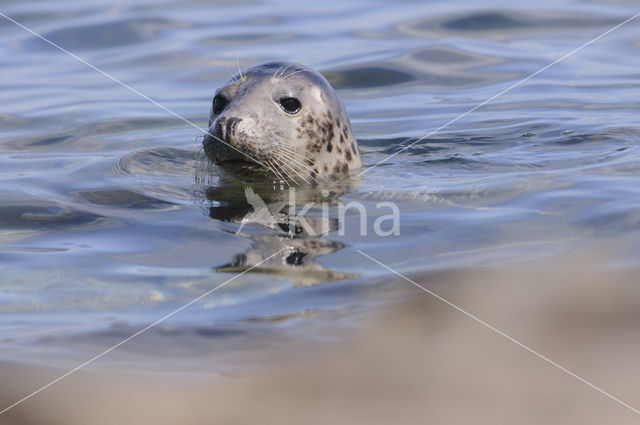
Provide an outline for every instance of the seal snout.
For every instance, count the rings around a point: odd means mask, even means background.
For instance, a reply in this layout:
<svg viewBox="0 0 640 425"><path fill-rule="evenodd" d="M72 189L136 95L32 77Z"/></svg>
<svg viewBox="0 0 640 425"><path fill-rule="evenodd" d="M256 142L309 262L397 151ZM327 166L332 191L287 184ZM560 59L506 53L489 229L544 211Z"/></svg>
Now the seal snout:
<svg viewBox="0 0 640 425"><path fill-rule="evenodd" d="M219 163L233 161L245 161L243 154L246 150L239 141L238 126L243 120L237 117L228 117L221 116L215 120L213 124L209 129L209 134L205 135L203 143L206 153L214 162Z"/></svg>
<svg viewBox="0 0 640 425"><path fill-rule="evenodd" d="M215 123L211 132L211 134L220 139L228 143L232 140L238 124L243 120L236 117L224 118L226 117L220 117Z"/></svg>

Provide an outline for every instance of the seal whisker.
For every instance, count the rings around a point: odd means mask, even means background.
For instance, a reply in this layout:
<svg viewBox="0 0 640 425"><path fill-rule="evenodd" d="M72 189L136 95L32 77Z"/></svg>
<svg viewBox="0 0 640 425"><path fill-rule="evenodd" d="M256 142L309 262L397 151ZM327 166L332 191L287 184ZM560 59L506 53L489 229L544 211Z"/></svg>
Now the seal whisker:
<svg viewBox="0 0 640 425"><path fill-rule="evenodd" d="M308 159L304 155L298 152L293 151L292 149L287 146L283 145L279 143L278 147L283 150L286 151L296 158L301 162L304 167L311 171L316 171L304 160ZM293 139L289 137L283 136L283 137L288 139L292 141L293 143Z"/></svg>
<svg viewBox="0 0 640 425"><path fill-rule="evenodd" d="M316 171L312 169L305 169L302 164L293 161L290 157L286 157L289 162L291 162L291 164L290 168L295 169L295 170L308 176L313 179L316 183L320 183L319 177L323 179L321 180L325 180L322 176L318 176Z"/></svg>
<svg viewBox="0 0 640 425"><path fill-rule="evenodd" d="M278 141L278 146L284 149L286 149L290 152L294 154L300 155L299 153L295 151L290 147L286 145L283 145L281 141ZM279 136L290 141L292 145L295 145L295 140L291 137L284 135Z"/></svg>
<svg viewBox="0 0 640 425"><path fill-rule="evenodd" d="M296 167L296 164L291 164L291 160L286 154L286 152L275 150L274 153L274 162L280 165L280 169L285 172L285 167L287 168L298 176L308 184L310 183L306 177L313 179L317 183L319 182L312 176L310 174L300 170L299 167Z"/></svg>
<svg viewBox="0 0 640 425"><path fill-rule="evenodd" d="M289 62L280 73L278 78L281 79L283 79L285 73L292 64L293 63Z"/></svg>
<svg viewBox="0 0 640 425"><path fill-rule="evenodd" d="M284 180L284 178L278 171L274 165L271 161L267 161L268 165L269 163L269 168L274 174L277 179Z"/></svg>
<svg viewBox="0 0 640 425"><path fill-rule="evenodd" d="M285 156L280 158L287 161L286 165L295 172L303 178L305 182L309 183L303 176L305 176L313 180L316 184L320 183L319 177L316 171L296 161L286 154L281 152L280 154ZM307 167L306 171L303 167Z"/></svg>
<svg viewBox="0 0 640 425"><path fill-rule="evenodd" d="M200 148L193 151L192 155L192 159L197 162L199 162L203 160L205 156L205 154L204 149Z"/></svg>
<svg viewBox="0 0 640 425"><path fill-rule="evenodd" d="M297 175L308 184L310 183L301 173L289 164L288 165L287 160L288 158L283 157L278 153L273 154L275 155L276 161L281 165L281 169L285 172L284 167L288 168L290 170ZM317 182L313 176L308 176L313 179Z"/></svg>
<svg viewBox="0 0 640 425"><path fill-rule="evenodd" d="M317 183L321 182L314 176L315 171L311 169L304 169L302 164L292 159L291 157L285 156L285 157L281 159L285 159L291 163L292 164L286 164L290 167L288 168L295 170L297 174L301 173L313 179L316 183Z"/></svg>
<svg viewBox="0 0 640 425"><path fill-rule="evenodd" d="M281 172L285 174L290 180L292 182L297 185L299 183L297 179L283 168L282 164L278 163L278 161L274 158L272 162L277 166L280 171ZM288 183L286 179L283 179L284 181Z"/></svg>
<svg viewBox="0 0 640 425"><path fill-rule="evenodd" d="M301 155L297 153L287 149L287 148L281 145L277 145L276 148L277 152L284 153L287 158L295 162L300 166L307 169L309 172L314 171L314 169L300 160L305 158L301 156Z"/></svg>
<svg viewBox="0 0 640 425"><path fill-rule="evenodd" d="M298 184L297 180L288 172L285 170L284 166L285 164L278 161L278 159L274 157L273 161L274 165L278 166L280 171L281 171L296 184Z"/></svg>
<svg viewBox="0 0 640 425"><path fill-rule="evenodd" d="M267 161L265 165L265 169L266 168L273 173L276 178L282 178L274 168L270 165L268 161Z"/></svg>
<svg viewBox="0 0 640 425"><path fill-rule="evenodd" d="M296 160L291 157L287 157L286 156L287 160L291 161L296 168L302 172L304 172L307 174L311 175L314 171L313 169L306 165ZM318 182L318 180L315 181Z"/></svg>
<svg viewBox="0 0 640 425"><path fill-rule="evenodd" d="M309 178L315 183L319 183L319 182L315 177L310 174L303 171L298 168L297 168L294 163L293 165L287 161L286 163L284 158L280 158L283 162L283 166L285 166L290 169L293 173L297 174L305 183L310 184Z"/></svg>
<svg viewBox="0 0 640 425"><path fill-rule="evenodd" d="M272 79L277 80L279 79L278 74L284 67L284 66L277 68L272 77Z"/></svg>
<svg viewBox="0 0 640 425"><path fill-rule="evenodd" d="M281 142L277 142L276 147L276 148L295 156L301 156L301 154L295 151L291 148L287 146L282 144ZM284 137L290 140L294 140L285 136Z"/></svg>
<svg viewBox="0 0 640 425"><path fill-rule="evenodd" d="M238 78L236 78L236 82L237 81L242 77L243 73L241 69L239 58L240 57L236 56L236 59L238 71Z"/></svg>
<svg viewBox="0 0 640 425"><path fill-rule="evenodd" d="M278 144L277 148L281 150L281 152L289 154L288 159L293 162L295 162L297 166L306 169L309 173L317 171L303 161L305 157L299 153L295 152L288 148L282 145ZM317 176L323 180L323 181L327 179L324 175ZM316 182L320 182L317 179Z"/></svg>
<svg viewBox="0 0 640 425"><path fill-rule="evenodd" d="M282 79L284 81L288 79L294 75L300 73L304 72L304 70L298 70L291 73Z"/></svg>
<svg viewBox="0 0 640 425"><path fill-rule="evenodd" d="M284 171L276 165L272 160L269 160L268 162L273 168L273 170L277 177L278 178L282 181L286 182L287 181L286 178L278 171Z"/></svg>

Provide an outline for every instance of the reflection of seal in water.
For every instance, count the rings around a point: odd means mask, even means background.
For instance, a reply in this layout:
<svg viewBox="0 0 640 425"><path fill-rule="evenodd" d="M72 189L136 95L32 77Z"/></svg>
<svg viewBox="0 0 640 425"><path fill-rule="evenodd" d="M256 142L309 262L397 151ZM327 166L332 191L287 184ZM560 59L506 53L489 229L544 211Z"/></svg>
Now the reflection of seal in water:
<svg viewBox="0 0 640 425"><path fill-rule="evenodd" d="M303 181L307 182L339 173L346 173L349 169L358 168L362 165L359 151L345 108L326 79L319 73L301 65L292 63L271 62L249 68L244 74L238 74L226 85L216 92L210 112L209 131L203 142L205 154L215 163L231 169L234 163L246 169L251 162L258 162L283 180Z"/></svg>

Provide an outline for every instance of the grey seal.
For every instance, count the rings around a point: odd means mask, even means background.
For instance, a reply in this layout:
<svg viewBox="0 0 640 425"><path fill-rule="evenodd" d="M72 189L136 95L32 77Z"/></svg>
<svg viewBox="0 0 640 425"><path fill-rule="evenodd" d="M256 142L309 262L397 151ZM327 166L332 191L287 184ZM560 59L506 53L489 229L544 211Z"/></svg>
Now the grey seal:
<svg viewBox="0 0 640 425"><path fill-rule="evenodd" d="M239 73L215 92L209 115L209 129L203 141L204 152L210 160L226 169L236 167L254 172L260 170L273 173L279 179L296 182L304 181L308 183L337 174L342 174L362 166L361 155L344 106L329 83L320 73L300 64L287 62L268 62L248 68L245 73Z"/></svg>

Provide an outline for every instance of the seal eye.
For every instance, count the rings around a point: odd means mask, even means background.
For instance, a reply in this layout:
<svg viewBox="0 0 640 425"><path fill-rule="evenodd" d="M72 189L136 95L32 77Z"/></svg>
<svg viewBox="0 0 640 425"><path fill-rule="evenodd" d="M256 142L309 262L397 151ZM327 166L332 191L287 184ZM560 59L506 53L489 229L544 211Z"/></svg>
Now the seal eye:
<svg viewBox="0 0 640 425"><path fill-rule="evenodd" d="M287 97L285 98L280 98L279 102L284 111L290 114L294 114L298 112L301 108L301 103L298 99L291 97Z"/></svg>
<svg viewBox="0 0 640 425"><path fill-rule="evenodd" d="M229 102L227 98L219 94L218 94L214 97L213 102L213 115L217 116L218 115L225 109Z"/></svg>

